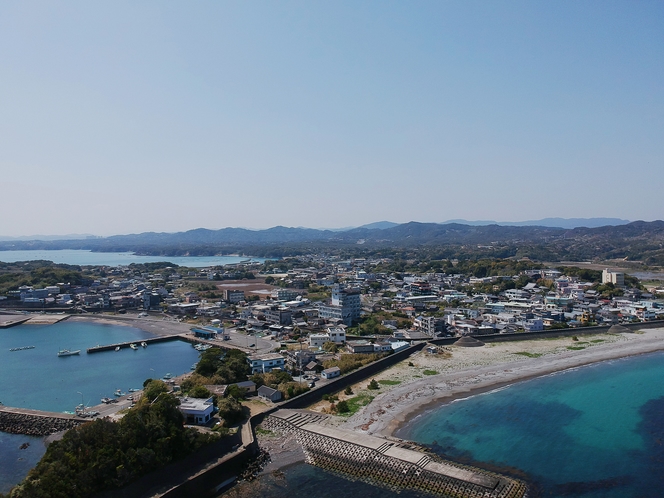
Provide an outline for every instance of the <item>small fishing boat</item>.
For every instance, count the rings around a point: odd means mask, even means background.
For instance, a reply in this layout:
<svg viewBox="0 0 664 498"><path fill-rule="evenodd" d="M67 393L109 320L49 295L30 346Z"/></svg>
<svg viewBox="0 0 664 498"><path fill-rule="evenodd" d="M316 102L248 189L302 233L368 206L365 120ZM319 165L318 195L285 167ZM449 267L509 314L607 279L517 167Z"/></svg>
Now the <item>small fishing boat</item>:
<svg viewBox="0 0 664 498"><path fill-rule="evenodd" d="M131 393L140 391L140 389L136 388L131 388L127 391L131 392Z"/></svg>
<svg viewBox="0 0 664 498"><path fill-rule="evenodd" d="M58 357L70 356L74 355L78 355L80 354L80 350L71 351L67 349L61 349L57 354Z"/></svg>
<svg viewBox="0 0 664 498"><path fill-rule="evenodd" d="M128 346L133 350L137 350L139 348L135 345L137 344L132 343Z"/></svg>
<svg viewBox="0 0 664 498"><path fill-rule="evenodd" d="M167 380L173 379L172 378L172 374L170 373L166 373L163 378Z"/></svg>
<svg viewBox="0 0 664 498"><path fill-rule="evenodd" d="M144 340L142 343L141 341L141 345L144 349L145 348L147 347L147 344Z"/></svg>
<svg viewBox="0 0 664 498"><path fill-rule="evenodd" d="M117 389L114 394L114 395L118 397L123 396L125 396L127 394L126 392L122 392L121 389Z"/></svg>
<svg viewBox="0 0 664 498"><path fill-rule="evenodd" d="M115 349L116 353L118 351L120 351L120 347L118 345Z"/></svg>

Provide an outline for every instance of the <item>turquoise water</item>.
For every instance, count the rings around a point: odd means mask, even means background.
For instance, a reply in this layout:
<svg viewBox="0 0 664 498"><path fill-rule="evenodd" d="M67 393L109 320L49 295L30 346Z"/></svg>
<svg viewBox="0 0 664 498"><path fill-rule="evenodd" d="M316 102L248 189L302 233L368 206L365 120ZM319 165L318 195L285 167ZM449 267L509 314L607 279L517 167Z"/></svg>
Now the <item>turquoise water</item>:
<svg viewBox="0 0 664 498"><path fill-rule="evenodd" d="M593 365L517 384L496 392L479 395L430 410L411 420L398 436L430 445L438 453L465 461L486 462L504 468L513 468L525 472L543 496L626 497L664 496L664 354L659 353Z"/></svg>
<svg viewBox="0 0 664 498"><path fill-rule="evenodd" d="M85 250L21 250L19 251L0 251L0 261L9 263L20 261L45 260L60 264L81 265L96 265L113 266L128 265L132 263L169 262L182 266L191 267L205 267L235 264L250 258L245 256L191 256L187 257L167 256L141 256L128 252L115 253L93 252ZM252 258L252 261L264 262L264 258Z"/></svg>
<svg viewBox="0 0 664 498"><path fill-rule="evenodd" d="M72 411L81 401L90 406L99 404L102 397L112 397L115 389L141 388L145 379L162 377L167 373L177 375L189 372L192 364L198 360L198 352L187 343L179 341L152 344L144 348L86 354L85 349L96 345L139 340L153 336L139 329L124 326L80 323L65 321L54 325L37 326L23 325L0 330L0 400L4 405L50 411ZM4 492L20 481L42 456L45 450L43 439L0 432L0 492ZM79 356L58 357L57 352L62 348L82 350ZM10 352L10 348L34 345L34 349ZM31 445L22 451L18 448L26 441Z"/></svg>

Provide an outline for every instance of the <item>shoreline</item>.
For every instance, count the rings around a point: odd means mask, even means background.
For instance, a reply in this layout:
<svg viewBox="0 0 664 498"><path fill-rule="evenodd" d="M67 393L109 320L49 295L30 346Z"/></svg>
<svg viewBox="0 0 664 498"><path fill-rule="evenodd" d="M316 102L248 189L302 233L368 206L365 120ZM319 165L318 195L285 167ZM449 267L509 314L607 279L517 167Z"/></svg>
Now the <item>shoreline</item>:
<svg viewBox="0 0 664 498"><path fill-rule="evenodd" d="M89 322L105 325L112 325L132 327L151 334L157 337L167 335L189 333L192 326L191 324L168 320L157 320L150 318L141 318L130 316L78 315L70 317L67 321Z"/></svg>
<svg viewBox="0 0 664 498"><path fill-rule="evenodd" d="M401 384L378 395L371 403L348 419L343 425L358 432L398 438L407 430L408 424L425 412L455 401L488 392L532 379L598 363L651 353L664 351L664 329L651 329L635 333L626 333L605 344L593 344L579 351L563 349L565 339L555 340L556 344L552 344L553 350L536 358L514 359L496 354L493 360L489 359L487 364L457 368L453 366L447 371ZM535 343L541 347L543 339L520 342L495 344L495 349L513 349L528 350ZM453 355L478 356L480 348L469 348L451 347ZM376 377L386 377L399 378L399 366L387 370ZM412 357L413 361L426 358L422 352ZM511 351L512 355L523 354ZM597 334L603 338L607 334Z"/></svg>

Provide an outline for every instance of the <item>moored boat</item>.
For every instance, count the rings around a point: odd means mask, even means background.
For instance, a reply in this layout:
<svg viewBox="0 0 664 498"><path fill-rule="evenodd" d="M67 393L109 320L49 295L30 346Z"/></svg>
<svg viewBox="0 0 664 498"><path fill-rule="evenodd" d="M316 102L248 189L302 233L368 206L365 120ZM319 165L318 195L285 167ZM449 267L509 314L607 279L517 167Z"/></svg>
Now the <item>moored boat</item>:
<svg viewBox="0 0 664 498"><path fill-rule="evenodd" d="M147 347L147 344L144 340L142 343L141 341L141 345L144 349L145 348Z"/></svg>
<svg viewBox="0 0 664 498"><path fill-rule="evenodd" d="M136 350L139 348L135 345L137 344L131 343L129 346L131 349Z"/></svg>
<svg viewBox="0 0 664 498"><path fill-rule="evenodd" d="M78 355L80 354L80 350L71 351L67 349L61 349L57 354L58 357L70 356L74 355Z"/></svg>

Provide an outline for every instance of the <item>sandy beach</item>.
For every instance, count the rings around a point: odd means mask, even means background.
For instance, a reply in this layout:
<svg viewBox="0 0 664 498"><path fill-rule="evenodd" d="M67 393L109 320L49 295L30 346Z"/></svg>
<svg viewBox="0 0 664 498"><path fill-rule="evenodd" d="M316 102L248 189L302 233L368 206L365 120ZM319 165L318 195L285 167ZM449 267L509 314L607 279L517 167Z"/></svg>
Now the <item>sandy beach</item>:
<svg viewBox="0 0 664 498"><path fill-rule="evenodd" d="M378 391L367 391L365 383L353 386L354 395L369 394L375 397L372 402L344 422L344 428L377 435L392 436L402 426L426 409L457 399L492 390L524 380L598 362L664 350L664 329L651 329L633 333L581 336L577 342L569 338L541 339L525 341L487 344L481 347L466 348L455 346L446 347L441 354L430 354L423 351L376 376L376 380L384 382Z"/></svg>
<svg viewBox="0 0 664 498"><path fill-rule="evenodd" d="M123 326L130 326L153 334L159 336L176 334L189 333L192 325L188 323L183 323L170 319L146 317L139 318L131 315L80 315L73 316L68 320L77 322L90 323L94 323Z"/></svg>

